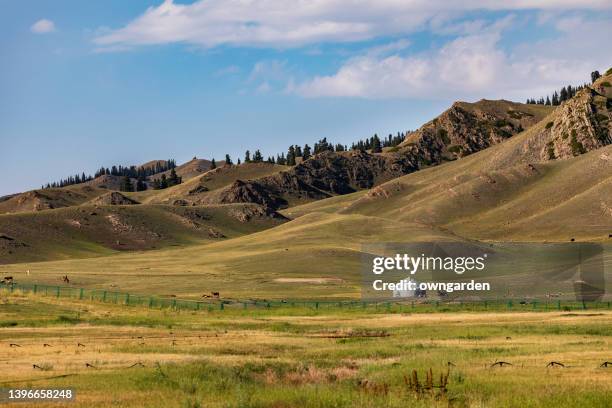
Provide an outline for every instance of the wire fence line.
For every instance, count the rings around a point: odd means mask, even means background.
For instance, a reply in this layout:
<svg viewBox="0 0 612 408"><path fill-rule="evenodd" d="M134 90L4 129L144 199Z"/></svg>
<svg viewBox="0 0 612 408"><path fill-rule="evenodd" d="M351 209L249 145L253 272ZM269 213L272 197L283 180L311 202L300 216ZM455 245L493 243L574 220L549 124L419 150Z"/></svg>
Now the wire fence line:
<svg viewBox="0 0 612 408"><path fill-rule="evenodd" d="M595 309L601 310L612 309L612 301L594 301L590 302L565 300L531 300L495 299L476 301L445 301L421 299L417 300L375 301L345 300L341 301L321 300L266 300L210 299L202 300L182 299L171 297L150 296L125 292L54 285L13 283L5 286L4 290L70 299L93 301L130 306L139 306L151 308L194 311L222 311L228 309L259 310L285 308L307 308L315 310L338 309L359 309L386 312L418 312L483 311L525 310L542 311L565 311Z"/></svg>

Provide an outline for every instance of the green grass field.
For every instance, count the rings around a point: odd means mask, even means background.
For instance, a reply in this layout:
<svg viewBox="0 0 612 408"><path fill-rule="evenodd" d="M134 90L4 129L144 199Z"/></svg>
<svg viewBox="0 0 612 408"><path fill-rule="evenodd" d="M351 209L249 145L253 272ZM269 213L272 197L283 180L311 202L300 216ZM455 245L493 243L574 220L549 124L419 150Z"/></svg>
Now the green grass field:
<svg viewBox="0 0 612 408"><path fill-rule="evenodd" d="M612 312L606 310L533 312L444 312L418 308L412 313L384 313L380 310L289 308L252 311L235 310L191 312L151 309L4 292L0 293L0 365L2 369L1 387L32 388L75 388L77 400L65 406L102 407L407 407L517 407L607 407L612 397L612 369L598 368L609 356L612 343ZM439 388L417 392L404 381L416 370L420 385L426 386L426 372L433 370L433 385L439 386L440 374L449 376L445 391ZM551 361L562 362L566 368L546 368ZM512 366L490 367L496 361L508 361ZM63 406L53 402L47 406Z"/></svg>

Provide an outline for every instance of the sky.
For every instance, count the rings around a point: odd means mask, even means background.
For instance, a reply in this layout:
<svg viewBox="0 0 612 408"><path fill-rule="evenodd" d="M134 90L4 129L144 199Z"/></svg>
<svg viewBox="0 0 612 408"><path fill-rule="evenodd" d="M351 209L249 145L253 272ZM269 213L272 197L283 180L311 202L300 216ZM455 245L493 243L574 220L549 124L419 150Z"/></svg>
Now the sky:
<svg viewBox="0 0 612 408"><path fill-rule="evenodd" d="M0 175L0 196L40 187L44 183L82 172L92 173L101 166L138 164L155 159L175 158L179 164L194 157L223 159L227 152L235 159L247 150L260 149L265 157L286 151L289 144L312 144L321 138L345 144L375 134L384 135L415 129L443 111L455 100L506 99L518 101L547 95L564 85L588 82L592 70L606 71L612 64L612 0L464 0L460 2L437 0L209 0L194 1L82 0L0 0Z"/></svg>

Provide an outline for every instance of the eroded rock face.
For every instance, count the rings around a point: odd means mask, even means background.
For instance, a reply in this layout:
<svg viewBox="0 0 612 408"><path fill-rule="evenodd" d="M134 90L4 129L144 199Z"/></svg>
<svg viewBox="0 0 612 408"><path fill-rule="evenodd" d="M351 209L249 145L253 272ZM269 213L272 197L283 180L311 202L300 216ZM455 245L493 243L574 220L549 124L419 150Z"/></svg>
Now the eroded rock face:
<svg viewBox="0 0 612 408"><path fill-rule="evenodd" d="M221 190L215 197L214 201L221 204L236 203L252 203L261 205L266 208L277 208L286 203L282 198L265 187L263 180L251 181L247 181L237 180L229 186Z"/></svg>
<svg viewBox="0 0 612 408"><path fill-rule="evenodd" d="M538 157L542 160L549 160L570 158L604 146L612 143L612 99L603 93L599 93L596 89L602 86L596 86L581 90L574 98L562 104L541 131L540 137L546 140L545 146L540 149Z"/></svg>
<svg viewBox="0 0 612 408"><path fill-rule="evenodd" d="M389 154L385 155L371 154L361 151L349 152L327 152L321 153L299 164L288 170L271 176L249 181L238 180L231 185L206 198L206 203L253 203L261 205L269 212L284 207L292 200L309 200L326 198L335 195L346 194L368 188L418 169L417 163L408 156L397 154Z"/></svg>
<svg viewBox="0 0 612 408"><path fill-rule="evenodd" d="M476 103L455 102L450 108L435 119L427 123L416 131L408 135L406 139L400 146L402 152L411 156L422 165L431 165L463 157L502 142L538 122L552 108L544 107L534 107L502 100L498 101L483 100Z"/></svg>

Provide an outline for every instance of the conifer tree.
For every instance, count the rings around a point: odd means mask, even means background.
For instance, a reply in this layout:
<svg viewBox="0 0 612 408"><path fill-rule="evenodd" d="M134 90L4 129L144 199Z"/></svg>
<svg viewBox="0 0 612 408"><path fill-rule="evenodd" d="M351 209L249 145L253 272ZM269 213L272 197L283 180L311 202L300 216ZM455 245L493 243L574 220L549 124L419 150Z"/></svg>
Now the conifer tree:
<svg viewBox="0 0 612 408"><path fill-rule="evenodd" d="M133 186L130 177L126 175L127 176L124 176L120 185L120 190L122 191L129 192L133 191Z"/></svg>
<svg viewBox="0 0 612 408"><path fill-rule="evenodd" d="M379 137L375 134L372 139L372 147L371 149L372 153L380 153L382 152L382 148L381 143Z"/></svg>
<svg viewBox="0 0 612 408"><path fill-rule="evenodd" d="M303 160L306 160L311 157L311 149L309 145L307 144L305 144L303 149L302 156Z"/></svg>
<svg viewBox="0 0 612 408"><path fill-rule="evenodd" d="M136 185L136 191L143 191L147 190L147 185L143 177L142 176L138 178Z"/></svg>
<svg viewBox="0 0 612 408"><path fill-rule="evenodd" d="M168 182L165 174L162 174L161 178L159 182L159 188L162 189L168 188Z"/></svg>
<svg viewBox="0 0 612 408"><path fill-rule="evenodd" d="M211 162L210 169L214 169L217 168L216 162L214 158L212 158Z"/></svg>
<svg viewBox="0 0 612 408"><path fill-rule="evenodd" d="M290 166L294 166L296 164L295 149L293 145L289 147L287 157L286 164Z"/></svg>
<svg viewBox="0 0 612 408"><path fill-rule="evenodd" d="M225 164L227 165L231 165L233 164L231 158L229 154L226 154L225 157Z"/></svg>

